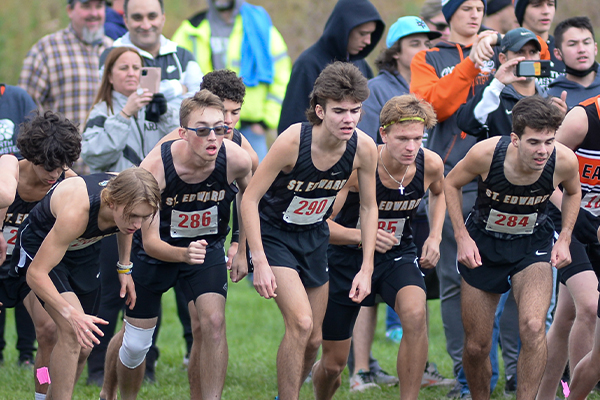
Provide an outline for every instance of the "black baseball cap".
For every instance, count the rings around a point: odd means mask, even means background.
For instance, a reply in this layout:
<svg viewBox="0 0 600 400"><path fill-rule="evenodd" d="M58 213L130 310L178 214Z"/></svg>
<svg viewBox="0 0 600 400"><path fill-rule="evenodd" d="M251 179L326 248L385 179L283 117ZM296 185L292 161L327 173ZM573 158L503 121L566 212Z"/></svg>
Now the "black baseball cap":
<svg viewBox="0 0 600 400"><path fill-rule="evenodd" d="M506 33L503 38L501 42L501 52L506 53L507 51L511 51L516 52L522 49L524 45L532 41L534 42L539 52L541 50L541 46L536 35L528 29L520 27L512 30Z"/></svg>

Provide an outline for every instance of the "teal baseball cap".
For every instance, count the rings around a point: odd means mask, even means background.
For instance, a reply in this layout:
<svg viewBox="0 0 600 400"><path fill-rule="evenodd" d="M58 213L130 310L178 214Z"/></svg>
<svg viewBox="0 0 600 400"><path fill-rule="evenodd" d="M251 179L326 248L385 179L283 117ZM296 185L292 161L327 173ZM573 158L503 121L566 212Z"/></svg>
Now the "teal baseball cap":
<svg viewBox="0 0 600 400"><path fill-rule="evenodd" d="M389 29L386 39L386 46L389 48L400 39L410 35L422 33L427 35L430 40L436 39L441 37L441 33L430 30L426 23L418 17L414 16L406 16L398 19Z"/></svg>

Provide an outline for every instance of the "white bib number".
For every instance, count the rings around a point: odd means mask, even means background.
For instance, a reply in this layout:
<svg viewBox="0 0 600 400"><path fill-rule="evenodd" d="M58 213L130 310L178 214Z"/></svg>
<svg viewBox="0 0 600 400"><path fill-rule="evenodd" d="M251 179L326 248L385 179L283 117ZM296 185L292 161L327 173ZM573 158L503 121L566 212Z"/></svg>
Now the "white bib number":
<svg viewBox="0 0 600 400"><path fill-rule="evenodd" d="M537 220L537 213L527 214L519 214L503 213L493 209L490 212L486 227L486 230L495 232L513 234L532 234Z"/></svg>
<svg viewBox="0 0 600 400"><path fill-rule="evenodd" d="M600 216L600 193L589 192L581 199L581 207L583 208L595 216Z"/></svg>
<svg viewBox="0 0 600 400"><path fill-rule="evenodd" d="M283 214L283 218L285 222L298 225L310 225L321 221L333 203L336 196L317 198L304 198L296 196L295 195L287 209Z"/></svg>
<svg viewBox="0 0 600 400"><path fill-rule="evenodd" d="M195 237L214 234L218 233L218 209L216 205L208 209L189 212L174 210L172 210L171 225L170 234L172 238Z"/></svg>
<svg viewBox="0 0 600 400"><path fill-rule="evenodd" d="M9 257L13 253L16 242L18 227L10 226L6 225L8 226L4 226L3 231L3 235L5 240L7 244L7 251L6 253Z"/></svg>
<svg viewBox="0 0 600 400"><path fill-rule="evenodd" d="M396 246L400 244L403 233L404 227L406 220L405 218L380 218L378 221L378 228L383 230L394 235L399 242L393 246ZM359 217L356 229L360 229L360 219Z"/></svg>

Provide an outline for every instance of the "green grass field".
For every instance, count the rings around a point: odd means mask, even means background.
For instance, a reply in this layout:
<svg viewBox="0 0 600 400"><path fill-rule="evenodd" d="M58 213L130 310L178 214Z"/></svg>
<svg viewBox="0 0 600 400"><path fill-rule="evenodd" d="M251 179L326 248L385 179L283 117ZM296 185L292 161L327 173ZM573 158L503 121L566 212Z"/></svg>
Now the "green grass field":
<svg viewBox="0 0 600 400"><path fill-rule="evenodd" d="M274 301L260 298L245 280L238 284L231 284L227 305L227 332L230 357L223 398L232 400L251 399L272 400L277 393L275 362L277 348L283 334L283 322ZM189 398L187 375L182 363L185 348L181 327L176 315L173 292L169 292L163 298L163 323L159 338L160 355L156 372L157 382L153 384L144 384L139 399L182 399ZM33 370L17 367L17 353L14 347L16 339L13 310L9 310L7 317L7 347L4 352L5 358L4 365L0 367L0 399L5 400L33 398ZM444 376L451 376L452 364L446 352L438 301L429 301L431 320L429 359L437 364ZM377 329L373 352L387 372L395 371L396 346L384 338L384 308L380 307ZM357 394L350 394L348 390L348 375L345 371L342 385L335 399L399 399L398 386ZM99 388L85 385L86 371L75 388L74 399L98 399ZM426 388L421 390L420 399L444 399L449 388ZM312 384L304 384L300 399L313 399ZM502 378L491 398L504 399ZM593 395L590 399L600 399L599 395Z"/></svg>

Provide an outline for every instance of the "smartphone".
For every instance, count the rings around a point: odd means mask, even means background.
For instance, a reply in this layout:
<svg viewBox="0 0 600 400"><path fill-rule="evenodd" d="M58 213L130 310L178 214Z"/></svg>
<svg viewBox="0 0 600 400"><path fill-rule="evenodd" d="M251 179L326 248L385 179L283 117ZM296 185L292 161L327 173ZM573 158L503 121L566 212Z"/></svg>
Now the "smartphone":
<svg viewBox="0 0 600 400"><path fill-rule="evenodd" d="M541 60L533 61L525 60L527 61L522 61L517 64L516 73L516 77L551 77L551 60Z"/></svg>
<svg viewBox="0 0 600 400"><path fill-rule="evenodd" d="M160 90L161 72L161 68L157 67L142 67L140 75L140 87L147 89L154 94L159 92Z"/></svg>

